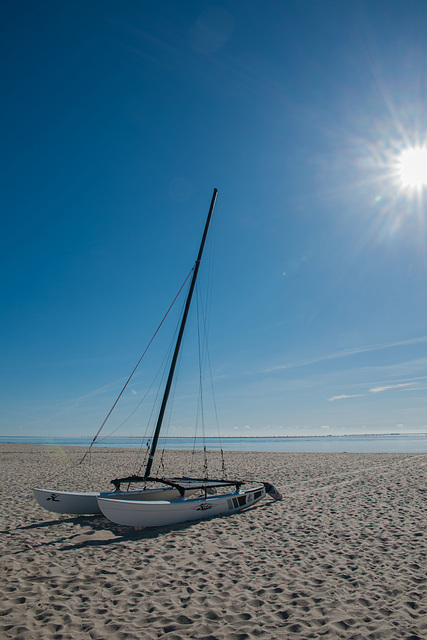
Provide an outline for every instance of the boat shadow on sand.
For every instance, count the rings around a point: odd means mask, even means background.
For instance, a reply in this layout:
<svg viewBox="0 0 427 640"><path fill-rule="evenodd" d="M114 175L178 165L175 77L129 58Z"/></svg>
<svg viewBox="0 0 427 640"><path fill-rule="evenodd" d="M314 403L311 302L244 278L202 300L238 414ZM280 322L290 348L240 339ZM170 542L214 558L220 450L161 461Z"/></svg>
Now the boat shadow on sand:
<svg viewBox="0 0 427 640"><path fill-rule="evenodd" d="M77 525L84 528L71 536L67 535L67 544L60 546L60 551L68 551L87 548L88 547L107 546L132 540L151 540L165 535L172 532L179 532L198 526L205 522L236 516L237 514L230 513L211 517L203 520L191 521L167 526L138 529L116 524L109 521L101 515L79 516L67 518L61 518L17 527L14 531L32 530L63 525ZM238 514L239 519L247 517L255 509L268 512L275 503L271 501L261 505L255 505L246 509ZM58 545L66 541L64 537L49 540L34 546L43 547ZM109 537L97 537L102 534Z"/></svg>

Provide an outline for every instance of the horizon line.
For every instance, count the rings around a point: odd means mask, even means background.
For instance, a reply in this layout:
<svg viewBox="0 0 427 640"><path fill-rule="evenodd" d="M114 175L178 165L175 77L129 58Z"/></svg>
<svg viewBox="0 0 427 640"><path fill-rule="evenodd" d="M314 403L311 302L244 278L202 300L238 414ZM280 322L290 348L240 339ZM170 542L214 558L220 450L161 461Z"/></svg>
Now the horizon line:
<svg viewBox="0 0 427 640"><path fill-rule="evenodd" d="M159 437L167 440L176 439L202 440L213 439L217 440L236 439L253 439L294 438L324 438L347 437L373 437L384 436L388 437L393 436L411 436L422 435L427 436L427 430L422 431L393 432L375 433L356 433L334 434L289 435L252 436L247 435L219 436L164 436ZM66 440L70 439L81 440L91 440L91 436L55 436L33 435L2 435L0 438L0 443L9 444L2 441L2 438L13 438L17 439L32 438L54 440ZM113 436L110 438L119 439L141 439L141 436Z"/></svg>

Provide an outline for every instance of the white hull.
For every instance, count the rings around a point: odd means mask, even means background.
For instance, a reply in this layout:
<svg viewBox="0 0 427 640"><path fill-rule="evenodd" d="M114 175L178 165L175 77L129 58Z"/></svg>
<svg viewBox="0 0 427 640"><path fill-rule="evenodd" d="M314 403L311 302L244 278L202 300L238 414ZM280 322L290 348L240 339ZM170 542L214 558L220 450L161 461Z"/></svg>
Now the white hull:
<svg viewBox="0 0 427 640"><path fill-rule="evenodd" d="M239 511L256 503L266 495L265 485L259 485L253 488L232 493L203 498L179 498L174 500L142 501L134 501L123 499L113 499L106 497L98 496L98 505L105 516L113 522L123 525L137 527L153 527L171 525L189 521L198 520Z"/></svg>
<svg viewBox="0 0 427 640"><path fill-rule="evenodd" d="M42 489L35 488L33 491L34 496L39 505L49 511L57 513L83 515L97 514L101 513L97 502L97 498L100 492L70 492Z"/></svg>
<svg viewBox="0 0 427 640"><path fill-rule="evenodd" d="M96 492L73 492L59 491L48 489L33 489L34 497L40 506L50 511L64 514L85 515L100 514L101 510L96 499L100 496L105 496L112 500L125 499L129 501L138 500L174 500L180 495L177 489L169 487L160 487L162 488L130 491L126 492L120 491L102 493Z"/></svg>

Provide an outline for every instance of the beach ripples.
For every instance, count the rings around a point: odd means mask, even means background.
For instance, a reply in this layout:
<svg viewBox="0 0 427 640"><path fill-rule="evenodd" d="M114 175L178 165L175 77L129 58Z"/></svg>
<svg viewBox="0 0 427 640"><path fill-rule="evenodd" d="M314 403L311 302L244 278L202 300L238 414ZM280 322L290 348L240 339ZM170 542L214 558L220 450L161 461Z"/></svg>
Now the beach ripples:
<svg viewBox="0 0 427 640"><path fill-rule="evenodd" d="M102 516L72 517L42 511L29 492L47 459L42 447L26 445L1 445L2 536L1 541L2 590L0 637L5 640L199 640L338 640L421 640L427 638L427 552L425 526L427 511L427 454L345 454L231 453L232 468L241 476L249 475L273 482L285 498L280 502L264 501L252 509L226 517L159 529L135 531L109 523ZM107 476L111 456L123 456L123 451L111 450L103 456L102 476ZM77 460L81 452L67 447L67 458ZM175 462L183 465L185 452L174 452Z"/></svg>

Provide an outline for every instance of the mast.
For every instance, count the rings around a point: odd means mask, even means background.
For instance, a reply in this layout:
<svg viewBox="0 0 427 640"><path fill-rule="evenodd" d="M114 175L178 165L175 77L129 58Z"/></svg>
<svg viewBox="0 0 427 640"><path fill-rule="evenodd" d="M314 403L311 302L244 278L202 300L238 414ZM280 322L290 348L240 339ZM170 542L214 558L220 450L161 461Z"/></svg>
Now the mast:
<svg viewBox="0 0 427 640"><path fill-rule="evenodd" d="M194 267L193 274L189 289L182 319L173 356L160 410L149 455L144 477L146 479L149 477L154 459L154 455L156 451L159 437L172 383L187 318L195 285L207 235L215 203L218 191L215 187L212 198L201 242L197 258Z"/></svg>

